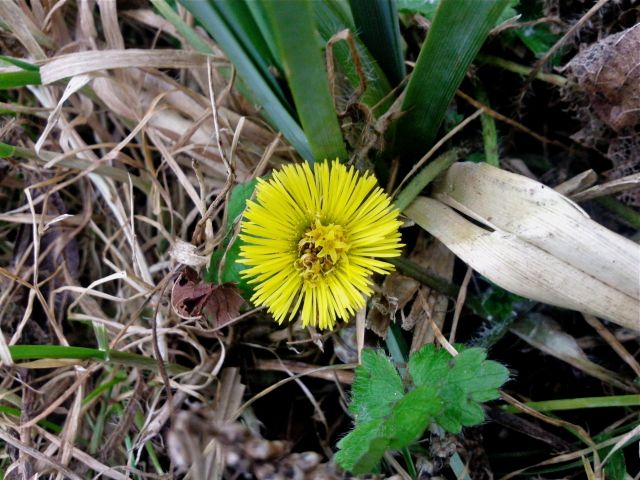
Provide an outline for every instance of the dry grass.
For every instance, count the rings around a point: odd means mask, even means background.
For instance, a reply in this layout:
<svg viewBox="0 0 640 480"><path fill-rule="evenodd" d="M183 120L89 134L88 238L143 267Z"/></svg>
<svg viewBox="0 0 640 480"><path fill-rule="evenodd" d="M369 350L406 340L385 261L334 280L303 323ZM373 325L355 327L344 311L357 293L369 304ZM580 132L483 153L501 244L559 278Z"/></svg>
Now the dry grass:
<svg viewBox="0 0 640 480"><path fill-rule="evenodd" d="M2 16L15 35L1 34L2 53L39 62L44 85L22 90L2 107L15 113L2 121L2 140L21 147L19 156L3 161L1 283L0 315L5 336L0 336L0 357L4 366L2 389L4 401L20 409L21 416L3 415L3 440L10 446L3 461L8 478L30 478L36 472L57 472L58 477L83 478L68 471L101 473L106 478L127 478L136 471L154 472L152 451L164 452L162 431L185 402L227 402L226 411L235 411L242 396L237 387L226 387L224 360L229 338L219 337L198 319L183 322L170 308L167 289L180 265L174 258L180 241L192 239L192 265L205 258L220 241L220 229L228 189L293 155L236 92L221 70L230 71L225 58L166 48L174 33L165 21L149 9L116 12L116 2L99 1L96 11L85 1L76 6L60 3L46 11L2 1ZM171 377L117 365L66 361L31 362L14 367L6 346L20 344L69 345L107 348L183 363L190 371ZM62 430L56 435L47 432L36 423L51 417ZM124 31L143 43L125 51ZM157 453L163 459L154 467L168 467L164 453ZM205 346L200 338L213 336L216 340Z"/></svg>

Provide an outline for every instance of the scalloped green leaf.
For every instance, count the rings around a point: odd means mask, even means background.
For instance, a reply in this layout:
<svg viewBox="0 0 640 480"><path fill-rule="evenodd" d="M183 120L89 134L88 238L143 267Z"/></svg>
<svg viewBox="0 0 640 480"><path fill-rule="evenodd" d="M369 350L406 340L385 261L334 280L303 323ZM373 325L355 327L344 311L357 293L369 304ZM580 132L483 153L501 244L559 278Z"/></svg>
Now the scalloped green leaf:
<svg viewBox="0 0 640 480"><path fill-rule="evenodd" d="M352 386L352 399L349 409L358 424L381 418L390 414L394 403L401 399L404 394L404 386L397 370L386 355L380 350L364 349L362 353L362 364L356 368L356 377Z"/></svg>
<svg viewBox="0 0 640 480"><path fill-rule="evenodd" d="M343 468L357 475L369 473L376 469L388 447L387 439L382 435L383 423L383 419L377 419L361 424L341 440L337 443L339 450L334 457L335 462Z"/></svg>

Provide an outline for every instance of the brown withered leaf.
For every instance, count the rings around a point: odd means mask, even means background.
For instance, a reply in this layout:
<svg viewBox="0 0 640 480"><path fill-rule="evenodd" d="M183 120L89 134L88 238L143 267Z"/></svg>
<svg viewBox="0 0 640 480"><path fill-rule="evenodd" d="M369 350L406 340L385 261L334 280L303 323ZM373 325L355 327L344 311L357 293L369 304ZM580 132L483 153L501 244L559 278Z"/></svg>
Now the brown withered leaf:
<svg viewBox="0 0 640 480"><path fill-rule="evenodd" d="M216 327L223 326L239 315L240 308L244 301L234 283L226 283L219 285L202 282L199 278L197 272L186 266L177 277L172 288L171 297L171 304L177 315L184 319L203 316L209 317Z"/></svg>
<svg viewBox="0 0 640 480"><path fill-rule="evenodd" d="M616 131L634 126L640 122L640 94L637 87L640 76L640 70L636 67L640 61L640 24L626 30L607 37L593 44L576 55L567 65L569 72L581 91L586 93L591 101L591 108L603 122Z"/></svg>

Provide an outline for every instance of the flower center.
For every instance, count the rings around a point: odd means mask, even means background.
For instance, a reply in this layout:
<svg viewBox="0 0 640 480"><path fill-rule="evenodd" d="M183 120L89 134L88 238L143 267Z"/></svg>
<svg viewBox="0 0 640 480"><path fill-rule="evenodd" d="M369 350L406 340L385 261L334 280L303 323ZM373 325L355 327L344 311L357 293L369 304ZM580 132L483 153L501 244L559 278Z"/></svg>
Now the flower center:
<svg viewBox="0 0 640 480"><path fill-rule="evenodd" d="M315 220L315 224L309 227L298 244L298 249L299 257L294 264L301 274L303 280L313 284L323 276L331 272L337 263L342 259L346 259L346 254L349 248L344 232L341 226L332 224L326 226L321 224L319 220Z"/></svg>

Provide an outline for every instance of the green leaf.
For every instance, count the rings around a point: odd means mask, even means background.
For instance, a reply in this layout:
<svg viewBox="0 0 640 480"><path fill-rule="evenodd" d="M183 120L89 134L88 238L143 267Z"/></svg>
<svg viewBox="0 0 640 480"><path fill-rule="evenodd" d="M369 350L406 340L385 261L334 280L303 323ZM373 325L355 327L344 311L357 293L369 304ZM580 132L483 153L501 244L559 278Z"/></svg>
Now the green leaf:
<svg viewBox="0 0 640 480"><path fill-rule="evenodd" d="M431 344L425 346L411 356L409 362L409 371L414 383L416 386L431 385L435 388L441 385L446 379L450 369L453 364L453 358L446 350L437 348Z"/></svg>
<svg viewBox="0 0 640 480"><path fill-rule="evenodd" d="M355 474L363 474L372 472L380 462L386 449L403 449L421 436L436 414L440 413L444 408L437 389L427 386L419 387L405 395L402 381L391 361L381 350L364 349L362 353L362 363L356 370L356 377L352 387L352 401L349 407L354 416L356 424L355 429L338 443L339 450L335 460L344 468Z"/></svg>
<svg viewBox="0 0 640 480"><path fill-rule="evenodd" d="M279 59L271 25L269 23L264 7L264 3L260 1L250 0L245 3L251 12L254 20L270 52L271 58L279 71L283 71L283 69Z"/></svg>
<svg viewBox="0 0 640 480"><path fill-rule="evenodd" d="M621 449L613 453L605 465L604 470L607 478L611 480L624 480L631 477L628 475L625 458L624 451ZM608 452L598 452L604 458Z"/></svg>
<svg viewBox="0 0 640 480"><path fill-rule="evenodd" d="M261 105L265 117L276 129L280 131L303 158L312 161L313 157L308 141L283 96L273 77L263 63L255 63L255 57L247 51L235 32L229 27L213 3L199 0L179 0L187 8L217 42L220 47L236 68L239 77L245 84L253 100Z"/></svg>
<svg viewBox="0 0 640 480"><path fill-rule="evenodd" d="M312 152L314 161L339 158L346 161L347 154L330 90L319 38L314 21L310 0L264 0L264 7L271 24L275 42L288 84L291 90L298 115Z"/></svg>
<svg viewBox="0 0 640 480"><path fill-rule="evenodd" d="M0 61L20 68L27 71L39 72L40 67L39 66L10 56L0 55Z"/></svg>
<svg viewBox="0 0 640 480"><path fill-rule="evenodd" d="M191 26L189 26L166 0L149 0L152 4L165 19L170 22L195 50L201 53L208 54L213 53L211 48L196 32Z"/></svg>
<svg viewBox="0 0 640 480"><path fill-rule="evenodd" d="M0 142L0 158L6 158L14 155L15 151L15 147L11 145L10 145Z"/></svg>
<svg viewBox="0 0 640 480"><path fill-rule="evenodd" d="M362 354L362 364L356 368L356 375L351 391L352 397L349 409L358 424L382 418L390 413L395 402L401 399L404 393L404 388L400 376L388 357L381 350L363 349Z"/></svg>
<svg viewBox="0 0 640 480"><path fill-rule="evenodd" d="M368 49L376 59L387 76L394 86L399 84L403 79L406 73L404 63L396 4L395 0L350 0L350 4L358 34Z"/></svg>
<svg viewBox="0 0 640 480"><path fill-rule="evenodd" d="M52 345L16 345L8 347L13 361L44 359L85 359L106 360L107 356L107 352L91 348L81 347L76 347Z"/></svg>
<svg viewBox="0 0 640 480"><path fill-rule="evenodd" d="M230 196L227 209L227 230L231 230L235 223L239 221L246 208L246 201L251 198L258 182L257 178L253 179L235 186Z"/></svg>
<svg viewBox="0 0 640 480"><path fill-rule="evenodd" d="M244 0L235 0L231 1L226 0L222 1L218 1L213 4L232 32L242 47L249 55L252 61L258 68L261 72L263 76L270 84L273 91L278 93L282 100L286 101L282 90L274 77L269 71L269 65L274 64L272 53L256 21L252 11Z"/></svg>
<svg viewBox="0 0 640 480"><path fill-rule="evenodd" d="M424 431L433 420L434 415L443 410L443 405L437 391L429 387L420 387L405 395L395 403L390 414L356 423L356 428L337 444L340 450L336 455L335 460L339 465L355 474L364 474L372 472L378 465L387 449L401 449L406 447L421 436ZM381 375L389 375L384 370L380 370ZM387 357L379 356L375 361Z"/></svg>
<svg viewBox="0 0 640 480"><path fill-rule="evenodd" d="M540 24L514 30L513 33L528 49L538 57L542 57L559 39L559 35L552 33L548 26L543 24Z"/></svg>
<svg viewBox="0 0 640 480"><path fill-rule="evenodd" d="M41 83L40 73L37 71L25 71L8 72L0 73L0 90L19 88L28 85L40 85Z"/></svg>
<svg viewBox="0 0 640 480"><path fill-rule="evenodd" d="M362 351L362 363L356 370L356 375L352 388L352 400L348 410L354 415L356 425L353 431L338 443L339 451L335 459L342 467L356 474L370 473L379 463L387 449L404 449L420 438L431 422L435 421L448 432L458 433L462 427L475 425L484 421L484 411L479 403L499 397L498 389L508 378L508 370L498 363L486 359L486 350L479 348L468 348L458 346L460 352L457 357L452 357L448 352L429 344L410 357L408 367L416 388L406 394L402 380L388 357L381 351L366 349Z"/></svg>
<svg viewBox="0 0 640 480"><path fill-rule="evenodd" d="M431 0L427 1L423 0L397 0L397 6L398 10L404 13L419 13L429 20L432 20L435 14L440 1L441 0ZM496 25L508 19L512 18L518 14L515 8L519 3L519 0L509 0L509 5L503 12L496 21Z"/></svg>
<svg viewBox="0 0 640 480"><path fill-rule="evenodd" d="M343 468L357 475L367 474L375 470L388 447L388 441L381 435L383 419L377 419L361 424L337 443L339 450L334 457L334 460Z"/></svg>
<svg viewBox="0 0 640 480"><path fill-rule="evenodd" d="M432 145L450 102L463 79L469 65L473 60L491 29L510 0L441 0L407 88L402 108L405 113L398 121L395 130L394 146L398 152L402 154L407 161L413 161L427 151Z"/></svg>
<svg viewBox="0 0 640 480"><path fill-rule="evenodd" d="M394 405L392 413L386 421L384 431L385 435L389 440L389 447L395 449L401 449L408 446L414 441L418 439L433 420L433 418L443 410L444 406L438 391L428 386L424 386L415 389L407 394L399 401Z"/></svg>
<svg viewBox="0 0 640 480"><path fill-rule="evenodd" d="M257 178L235 186L230 196L227 209L227 216L225 228L225 235L222 243L211 255L209 266L204 278L208 282L217 284L231 282L237 283L238 287L246 298L251 297L252 289L242 277L241 273L245 267L237 261L240 256L240 248L244 243L238 236L229 247L233 236L235 224L240 221L246 206L247 200L251 198L257 184ZM224 263L221 273L219 267L224 258Z"/></svg>
<svg viewBox="0 0 640 480"><path fill-rule="evenodd" d="M463 426L471 426L481 423L484 419L484 413L480 403L500 397L499 388L509 379L509 372L505 367L497 362L486 359L486 350L479 348L462 349L457 357L452 357L444 349L438 349L433 345L427 345L409 359L409 370L416 386L428 386L433 389L439 389L444 405L444 409L435 419L441 427L453 433L458 433Z"/></svg>

